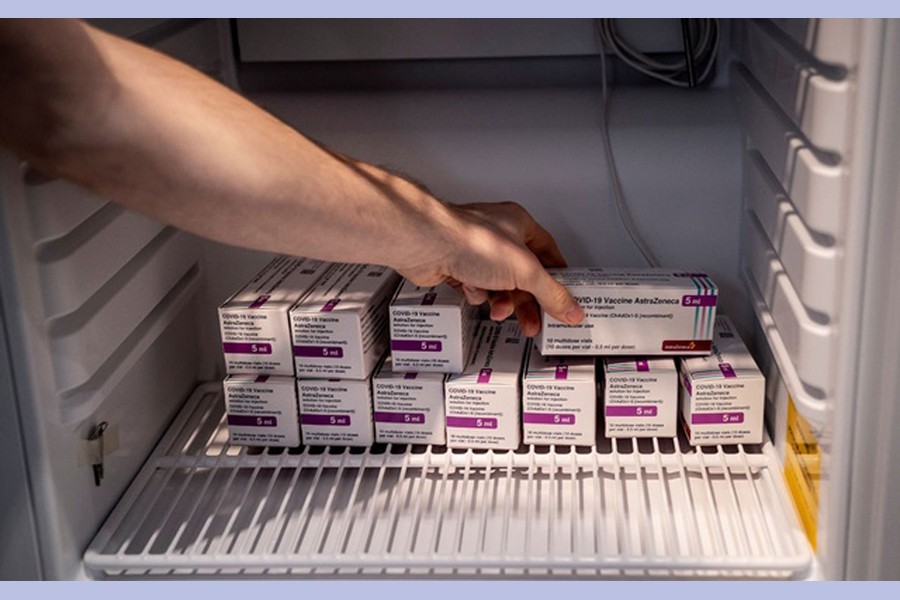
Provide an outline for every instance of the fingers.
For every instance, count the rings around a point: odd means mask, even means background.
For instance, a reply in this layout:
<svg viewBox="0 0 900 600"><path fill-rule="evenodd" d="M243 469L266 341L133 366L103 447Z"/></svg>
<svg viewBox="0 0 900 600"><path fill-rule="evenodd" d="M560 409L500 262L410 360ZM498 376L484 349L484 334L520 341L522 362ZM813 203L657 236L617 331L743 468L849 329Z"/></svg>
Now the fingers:
<svg viewBox="0 0 900 600"><path fill-rule="evenodd" d="M533 296L529 293L519 290L515 290L507 293L518 322L523 333L527 337L532 337L540 331L541 320L540 315L540 310Z"/></svg>
<svg viewBox="0 0 900 600"><path fill-rule="evenodd" d="M578 324L584 319L584 311L564 286L554 279L539 263L536 258L527 251L523 251L524 256L520 257L519 272L522 278L517 288L530 292L546 312L561 322L573 325Z"/></svg>
<svg viewBox="0 0 900 600"><path fill-rule="evenodd" d="M453 278L448 278L446 283L463 293L468 303L474 306L478 306L489 300L489 293L484 289L464 284Z"/></svg>
<svg viewBox="0 0 900 600"><path fill-rule="evenodd" d="M487 291L483 289L467 285L462 285L462 290L468 302L473 305L478 306L489 300L489 296Z"/></svg>
<svg viewBox="0 0 900 600"><path fill-rule="evenodd" d="M459 252L453 255L446 272L448 276L465 283L462 288L470 302L478 304L487 299L491 302L491 319L502 320L514 314L519 318L524 332L537 333L540 327L540 314L531 297L551 316L564 323L575 325L583 320L585 313L568 291L547 272L545 266L565 266L566 262L552 236L532 218L525 209L514 203L468 205L456 208L465 227L460 227L461 234L457 240ZM493 290L489 295L485 290Z"/></svg>
<svg viewBox="0 0 900 600"><path fill-rule="evenodd" d="M501 291L491 293L490 298L490 303L491 307L490 314L490 318L495 321L502 321L511 316L514 312L516 307L512 297L512 292Z"/></svg>
<svg viewBox="0 0 900 600"><path fill-rule="evenodd" d="M533 337L539 333L541 326L541 321L540 310L534 298L529 294L521 293L522 302L516 302L516 317L520 325L521 330L526 337Z"/></svg>
<svg viewBox="0 0 900 600"><path fill-rule="evenodd" d="M491 292L490 297L491 309L490 318L495 321L502 321L515 314L523 334L527 337L532 337L539 332L541 323L539 307L531 294L518 290L513 291Z"/></svg>
<svg viewBox="0 0 900 600"><path fill-rule="evenodd" d="M525 244L536 256L542 265L546 267L564 267L568 266L566 261L552 235L534 220L530 238L525 240Z"/></svg>

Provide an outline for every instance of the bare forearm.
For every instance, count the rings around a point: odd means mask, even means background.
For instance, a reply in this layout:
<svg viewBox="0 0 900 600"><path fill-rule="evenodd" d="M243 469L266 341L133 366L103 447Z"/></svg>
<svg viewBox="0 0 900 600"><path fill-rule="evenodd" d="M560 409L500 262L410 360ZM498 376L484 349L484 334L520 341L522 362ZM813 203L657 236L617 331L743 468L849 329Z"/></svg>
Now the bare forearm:
<svg viewBox="0 0 900 600"><path fill-rule="evenodd" d="M45 60L40 71L30 71L32 90L48 94L24 105L29 126L3 132L12 146L39 167L73 180L127 206L206 237L253 248L333 260L377 262L399 268L410 267L404 248L420 246L417 236L433 237L439 228L425 232L429 223L448 219L445 207L424 191L398 177L369 165L332 155L259 108L196 71L145 48L74 22L22 26L58 28L67 48L80 48ZM380 239L378 245L364 244L362 240ZM395 237L383 236L386 230L395 231Z"/></svg>
<svg viewBox="0 0 900 600"><path fill-rule="evenodd" d="M76 22L0 22L0 141L46 172L73 180L114 201L201 236L251 248L344 262L367 262L388 265L421 286L448 281L463 288L471 302L482 303L490 290L502 292L494 296L492 314L503 319L515 310L530 336L540 325L530 293L556 318L575 323L582 319L582 311L568 293L541 265L559 266L565 263L551 235L538 225L524 209L512 203L457 206L443 204L420 187L376 167L325 150L253 104L191 68L155 52Z"/></svg>

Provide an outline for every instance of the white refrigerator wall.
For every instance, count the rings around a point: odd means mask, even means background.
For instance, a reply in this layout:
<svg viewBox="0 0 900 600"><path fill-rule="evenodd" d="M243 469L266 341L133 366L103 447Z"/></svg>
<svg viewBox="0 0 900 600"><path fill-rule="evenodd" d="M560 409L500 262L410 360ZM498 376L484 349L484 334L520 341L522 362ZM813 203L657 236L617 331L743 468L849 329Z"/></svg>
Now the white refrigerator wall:
<svg viewBox="0 0 900 600"><path fill-rule="evenodd" d="M25 490L9 496L20 508L10 533L23 550L15 562L3 561L0 574L19 573L54 578L78 577L82 552L181 403L198 381L214 381L222 375L215 307L264 263L268 255L190 238L115 207L61 182L46 182L9 159L3 164L2 302L12 376L7 384L0 367L0 392L13 388L18 401L0 404L4 442L25 451L3 465L4 479ZM642 266L641 259L622 228L613 203L599 134L601 95L594 82L561 86L319 91L278 90L277 80L256 79L272 85L250 97L302 132L335 149L401 171L426 184L438 196L452 202L516 200L552 232L572 265ZM743 268L754 255L745 243L745 148L737 109L723 67L716 87L691 92L638 85L612 86L611 129L613 149L635 222L663 264L705 270L720 284L722 309L730 314L751 346L768 356L767 326L757 327L753 301L746 291ZM229 24L195 20L155 23L116 22L102 24L181 57L226 81L234 81ZM846 505L840 490L827 494L820 524L834 536L820 545L829 577L842 577ZM89 448L83 440L103 420L110 422L116 448L108 448L103 485L94 487ZM844 432L834 441L848 457L853 391L847 386L843 404ZM848 243L858 243L866 228L856 223ZM591 32L585 23L573 23L573 31ZM595 42L591 37L575 44L583 50ZM849 361L847 379L856 377Z"/></svg>
<svg viewBox="0 0 900 600"><path fill-rule="evenodd" d="M855 464L863 468L853 468L849 487L853 491L849 502L848 537L846 555L846 576L851 579L897 579L900 562L900 521L896 518L900 486L900 424L900 369L896 369L900 348L900 319L897 309L900 304L900 216L900 132L900 78L895 62L885 61L878 75L881 85L878 94L879 127L872 140L872 182L868 192L872 200L866 244L865 283L864 298L860 312L864 317L860 325L859 370L853 393L858 401L852 424L852 456ZM885 57L900 57L900 21L894 20L885 29L882 48Z"/></svg>
<svg viewBox="0 0 900 600"><path fill-rule="evenodd" d="M197 241L148 218L123 209L73 185L35 173L8 154L0 155L0 229L4 364L12 372L11 384L3 383L2 419L4 444L15 444L20 448L1 464L12 509L3 528L4 554L11 553L0 565L3 577L73 578L83 575L80 558L87 543L142 464L198 378L200 355L196 325L198 290L203 286ZM200 20L148 21L133 20L116 24L122 32L180 58L206 73L223 73L220 23ZM86 440L104 422L108 423L101 462L98 444ZM94 464L103 464L101 485L94 485Z"/></svg>

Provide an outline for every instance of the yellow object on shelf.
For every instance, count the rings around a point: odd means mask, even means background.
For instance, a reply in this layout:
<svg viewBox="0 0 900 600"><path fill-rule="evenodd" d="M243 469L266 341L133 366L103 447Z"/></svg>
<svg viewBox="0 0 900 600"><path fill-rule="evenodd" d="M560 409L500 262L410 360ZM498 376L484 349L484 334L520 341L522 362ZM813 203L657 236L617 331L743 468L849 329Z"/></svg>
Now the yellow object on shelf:
<svg viewBox="0 0 900 600"><path fill-rule="evenodd" d="M803 526L812 547L816 547L821 452L815 435L809 424L796 410L792 398L789 397L788 406L784 472L788 489L793 499Z"/></svg>

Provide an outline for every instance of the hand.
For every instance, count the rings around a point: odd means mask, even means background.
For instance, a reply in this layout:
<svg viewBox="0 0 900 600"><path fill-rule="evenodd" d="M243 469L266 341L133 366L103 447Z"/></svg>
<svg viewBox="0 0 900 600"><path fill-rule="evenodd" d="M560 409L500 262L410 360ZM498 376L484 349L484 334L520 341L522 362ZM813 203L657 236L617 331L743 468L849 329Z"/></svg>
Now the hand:
<svg viewBox="0 0 900 600"><path fill-rule="evenodd" d="M565 288L552 277L544 267L564 267L566 263L552 236L532 218L524 208L512 202L445 205L447 213L440 221L440 231L436 231L428 249L419 249L421 261L410 266L398 266L397 271L418 285L425 286L446 282L461 288L470 303L477 305L490 300L492 320L502 320L515 313L525 336L533 336L540 331L540 312L535 300L551 315L561 321L572 324L580 323L584 316L583 310Z"/></svg>

